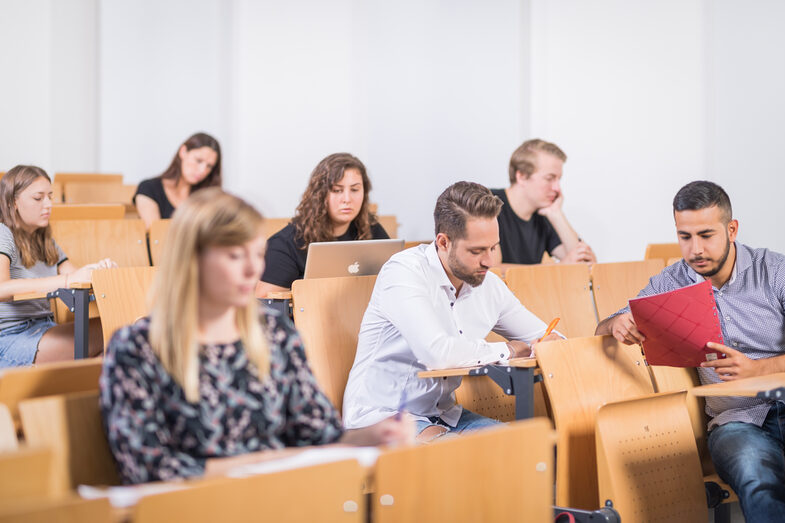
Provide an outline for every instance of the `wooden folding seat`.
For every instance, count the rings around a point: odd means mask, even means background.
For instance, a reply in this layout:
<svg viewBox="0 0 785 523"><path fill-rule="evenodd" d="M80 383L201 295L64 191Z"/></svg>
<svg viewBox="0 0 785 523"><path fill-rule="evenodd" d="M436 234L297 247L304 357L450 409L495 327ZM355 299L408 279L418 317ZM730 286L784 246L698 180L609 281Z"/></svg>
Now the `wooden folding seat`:
<svg viewBox="0 0 785 523"><path fill-rule="evenodd" d="M506 283L510 289L527 309L547 323L555 317L561 318L556 329L567 337L590 336L594 334L597 322L591 290L589 266L585 264L555 264L551 265L523 265L509 268L506 273Z"/></svg>
<svg viewBox="0 0 785 523"><path fill-rule="evenodd" d="M158 267L121 267L92 272L92 286L101 320L105 347L116 330L126 325L132 324L141 317L149 314L148 299L148 294Z"/></svg>
<svg viewBox="0 0 785 523"><path fill-rule="evenodd" d="M150 259L154 267L160 263L166 238L171 221L171 219L160 219L152 222L148 231L149 249Z"/></svg>
<svg viewBox="0 0 785 523"><path fill-rule="evenodd" d="M184 484L184 489L143 497L133 509L131 520L135 523L168 523L174 521L182 521L192 523L211 523L223 521L235 523L248 523L262 521L283 521L360 523L366 521L366 501L361 489L366 473L356 460L347 460L332 463L236 479L217 479Z"/></svg>
<svg viewBox="0 0 785 523"><path fill-rule="evenodd" d="M76 267L80 267L86 264L96 262L104 258L112 258L120 267L130 267L149 266L144 223L140 220L67 220L51 222L53 237Z"/></svg>
<svg viewBox="0 0 785 523"><path fill-rule="evenodd" d="M54 182L65 184L71 182L94 183L103 183L122 184L123 180L123 174L97 173L69 173L57 172L54 176Z"/></svg>
<svg viewBox="0 0 785 523"><path fill-rule="evenodd" d="M639 346L623 345L611 336L596 336L538 343L536 356L543 378L558 435L556 468L556 505L591 510L602 506L605 500L600 500L598 493L595 442L595 428L597 409L605 403L639 397L655 392Z"/></svg>
<svg viewBox="0 0 785 523"><path fill-rule="evenodd" d="M53 204L50 219L52 223L65 220L92 220L115 219L124 219L127 208L121 204L65 204Z"/></svg>
<svg viewBox="0 0 785 523"><path fill-rule="evenodd" d="M598 411L596 425L596 439L599 491L600 499L611 499L622 520L641 522L665 521L704 522L708 520L707 502L701 465L685 400L687 393L683 392L657 394L604 405Z"/></svg>
<svg viewBox="0 0 785 523"><path fill-rule="evenodd" d="M395 215L379 215L377 217L380 224L386 231L390 238L398 238L398 229L399 225L397 219Z"/></svg>
<svg viewBox="0 0 785 523"><path fill-rule="evenodd" d="M57 498L64 495L66 491L63 484L53 480L54 472L54 465L53 452L47 448L26 448L0 452L0 507L9 505L14 502L21 502L33 499Z"/></svg>
<svg viewBox="0 0 785 523"><path fill-rule="evenodd" d="M293 282L292 291L294 307L294 321L303 341L307 358L315 376L325 394L341 413L344 390L349 374L354 362L361 323L372 293L376 279L376 275L369 276L307 279Z"/></svg>
<svg viewBox="0 0 785 523"><path fill-rule="evenodd" d="M592 265L591 270L593 292L599 320L603 320L626 305L629 299L635 297L647 284L650 277L662 271L664 263L660 258L648 260L616 263L601 263Z"/></svg>
<svg viewBox="0 0 785 523"><path fill-rule="evenodd" d="M132 200L136 190L136 185L127 185L120 183L105 183L83 182L74 181L76 182L68 182L64 184L64 195L65 203L72 204L107 204L111 203L122 204L127 206L132 205Z"/></svg>
<svg viewBox="0 0 785 523"><path fill-rule="evenodd" d="M40 499L10 504L0 508L0 523L116 523L118 519L107 499L84 500L73 496L60 499Z"/></svg>
<svg viewBox="0 0 785 523"><path fill-rule="evenodd" d="M292 218L265 218L262 224L262 233L265 238L269 238L273 235L278 232L289 224Z"/></svg>
<svg viewBox="0 0 785 523"><path fill-rule="evenodd" d="M513 423L455 437L446 437L427 445L389 450L380 455L376 465L371 509L373 521L377 523L395 522L460 521L524 521L536 523L553 521L553 454L554 434L548 421L542 418Z"/></svg>
<svg viewBox="0 0 785 523"><path fill-rule="evenodd" d="M99 359L86 359L82 360L41 364L30 367L20 367L4 369L0 374L0 403L7 407L12 418L17 424L19 419L19 403L24 400L46 396L98 390L98 382L103 362Z"/></svg>
<svg viewBox="0 0 785 523"><path fill-rule="evenodd" d="M646 246L644 258L645 260L658 258L664 261L676 257L681 258L682 254L678 243L651 243Z"/></svg>
<svg viewBox="0 0 785 523"><path fill-rule="evenodd" d="M115 485L119 483L119 478L106 438L99 406L97 391L45 397L22 401L19 406L23 430L27 444L37 447L47 447L52 450L55 462L55 478L71 490L81 484L92 485Z"/></svg>
<svg viewBox="0 0 785 523"><path fill-rule="evenodd" d="M7 406L1 403L0 404L0 452L14 451L18 449L18 443L16 425Z"/></svg>

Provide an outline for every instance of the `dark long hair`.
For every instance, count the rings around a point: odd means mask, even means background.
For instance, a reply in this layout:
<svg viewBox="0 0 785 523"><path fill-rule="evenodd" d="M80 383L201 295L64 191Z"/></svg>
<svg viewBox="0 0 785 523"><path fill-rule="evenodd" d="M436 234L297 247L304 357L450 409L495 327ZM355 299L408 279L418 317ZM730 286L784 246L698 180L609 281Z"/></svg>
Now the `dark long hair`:
<svg viewBox="0 0 785 523"><path fill-rule="evenodd" d="M221 152L219 142L211 136L205 133L200 132L189 137L181 146L185 146L187 151L204 147L208 147L217 153L217 160L210 173L200 182L196 185L191 187L191 192L207 187L217 186L220 187L222 183L221 170ZM160 175L162 179L171 179L177 182L181 175L181 161L179 153L179 146L169 167Z"/></svg>
<svg viewBox="0 0 785 523"><path fill-rule="evenodd" d="M333 227L329 218L327 200L330 189L343 178L346 170L354 168L360 172L363 183L363 201L359 213L353 221L358 232L357 240L371 239L371 225L377 222L376 216L370 212L368 195L371 189L371 183L368 177L364 164L357 158L348 153L334 153L321 160L312 173L307 187L297 208L292 222L295 228L297 238L300 242L299 247L305 250L311 242L322 242L334 240Z"/></svg>
<svg viewBox="0 0 785 523"><path fill-rule="evenodd" d="M16 209L16 200L19 194L39 178L42 177L51 182L51 180L45 171L37 166L17 165L8 171L0 180L0 220L11 230L23 266L30 268L39 260L43 261L50 266L55 265L58 261L58 253L52 235L50 225L37 229L31 235L22 228L21 218Z"/></svg>

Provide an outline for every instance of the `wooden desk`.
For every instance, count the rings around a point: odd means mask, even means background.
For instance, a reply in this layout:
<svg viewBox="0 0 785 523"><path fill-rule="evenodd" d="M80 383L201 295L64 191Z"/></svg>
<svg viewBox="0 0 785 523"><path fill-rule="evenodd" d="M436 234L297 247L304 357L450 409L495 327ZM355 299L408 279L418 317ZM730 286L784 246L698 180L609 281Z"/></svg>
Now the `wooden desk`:
<svg viewBox="0 0 785 523"><path fill-rule="evenodd" d="M459 376L489 376L506 394L515 396L515 416L517 420L532 418L534 413L533 386L537 381L541 381L541 376L537 372L537 363L535 357L517 358L509 360L507 365L496 364L459 368L423 371L417 374L419 378L435 378Z"/></svg>
<svg viewBox="0 0 785 523"><path fill-rule="evenodd" d="M13 301L19 301L44 298L51 299L59 298L74 315L74 359L83 359L88 357L89 353L88 346L89 324L89 303L95 299L91 293L92 287L90 283L78 283L74 282L67 288L60 288L47 293L39 292L19 294L13 296Z"/></svg>
<svg viewBox="0 0 785 523"><path fill-rule="evenodd" d="M695 387L690 390L693 395L701 397L734 396L751 397L757 397L763 399L785 399L785 373L776 373L763 376L742 379L720 383Z"/></svg>

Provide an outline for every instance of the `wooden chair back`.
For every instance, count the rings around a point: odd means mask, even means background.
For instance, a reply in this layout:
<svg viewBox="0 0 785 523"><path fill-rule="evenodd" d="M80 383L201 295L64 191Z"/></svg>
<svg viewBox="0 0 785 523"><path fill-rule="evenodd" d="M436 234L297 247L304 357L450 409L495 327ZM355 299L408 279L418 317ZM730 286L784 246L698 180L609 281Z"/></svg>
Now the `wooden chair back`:
<svg viewBox="0 0 785 523"><path fill-rule="evenodd" d="M602 505L598 495L595 447L595 426L597 409L604 403L632 398L653 393L652 383L639 346L624 346L611 336L597 336L538 343L535 353L543 378L553 415L555 427L558 433L556 483L556 505L587 509L596 509Z"/></svg>
<svg viewBox="0 0 785 523"><path fill-rule="evenodd" d="M19 416L19 403L24 400L45 396L98 390L98 382L103 362L99 359L80 360L42 364L30 367L19 367L6 369L0 373L0 403L7 407L12 418L18 424Z"/></svg>
<svg viewBox="0 0 785 523"><path fill-rule="evenodd" d="M97 499L91 500L79 499L73 495L63 499L40 499L11 504L0 509L0 523L115 523L119 520L107 499Z"/></svg>
<svg viewBox="0 0 785 523"><path fill-rule="evenodd" d="M137 523L168 523L172 521L186 521L192 523L212 523L218 521L238 523L265 521L307 521L359 523L366 521L366 503L362 488L365 472L354 459L327 464L237 479L224 479L201 482L184 489L143 497L133 509L132 522Z"/></svg>
<svg viewBox="0 0 785 523"><path fill-rule="evenodd" d="M602 263L594 264L591 268L591 276L595 302L599 319L604 319L625 306L630 298L634 298L647 284L650 277L662 271L664 264L663 260L658 258L649 260L615 263Z"/></svg>
<svg viewBox="0 0 785 523"><path fill-rule="evenodd" d="M293 282L292 291L294 310L294 322L301 335L307 357L314 374L323 391L337 409L341 413L344 390L355 358L358 336L363 316L370 300L376 279L375 275L369 276L307 279Z"/></svg>
<svg viewBox="0 0 785 523"><path fill-rule="evenodd" d="M74 204L106 204L111 203L127 205L131 205L136 189L136 185L127 185L120 183L69 182L64 184L64 193L65 203Z"/></svg>
<svg viewBox="0 0 785 523"><path fill-rule="evenodd" d="M281 230L288 225L292 218L265 218L262 225L262 231L265 238L269 238L273 235Z"/></svg>
<svg viewBox="0 0 785 523"><path fill-rule="evenodd" d="M709 521L702 470L685 401L686 391L648 396L602 406L597 413L596 436L599 492L601 500L610 499L624 521Z"/></svg>
<svg viewBox="0 0 785 523"><path fill-rule="evenodd" d="M701 385L696 369L692 368L681 368L665 366L649 366L653 381L655 391L661 393L684 391L689 391L694 388ZM689 394L686 399L687 410L690 418L694 436L700 456L703 473L706 477L715 473L712 461L708 451L707 440L708 436L707 432L708 418L705 412L705 403L704 399Z"/></svg>
<svg viewBox="0 0 785 523"><path fill-rule="evenodd" d="M160 263L164 245L171 221L170 219L161 219L153 221L148 232L149 236L149 248L150 258L154 267Z"/></svg>
<svg viewBox="0 0 785 523"><path fill-rule="evenodd" d="M585 264L555 264L551 265L535 265L510 267L507 271L505 278L507 285L525 307L548 324L555 316L561 319L556 329L567 337L589 336L593 335L597 325L597 320L590 285L590 273L589 266Z"/></svg>
<svg viewBox="0 0 785 523"><path fill-rule="evenodd" d="M682 259L682 257L680 256L678 257L673 257L668 259L665 264L667 266L669 266L681 261Z"/></svg>
<svg viewBox="0 0 785 523"><path fill-rule="evenodd" d="M423 244L429 244L433 242L433 240L422 240L420 241L405 241L404 244L404 250L407 249Z"/></svg>
<svg viewBox="0 0 785 523"><path fill-rule="evenodd" d="M398 229L399 225L397 219L395 215L379 215L377 217L380 224L386 231L390 238L398 238Z"/></svg>
<svg viewBox="0 0 785 523"><path fill-rule="evenodd" d="M651 243L646 246L644 258L645 260L658 258L664 261L676 257L681 258L682 254L678 243Z"/></svg>
<svg viewBox="0 0 785 523"><path fill-rule="evenodd" d="M121 267L116 268L94 271L92 275L92 285L101 319L105 347L116 330L126 325L132 324L141 317L149 313L147 296L158 267Z"/></svg>
<svg viewBox="0 0 785 523"><path fill-rule="evenodd" d="M51 498L64 494L62 486L52 481L54 473L53 452L47 448L25 448L20 450L0 452L0 506L6 506L13 502L21 502L32 499Z"/></svg>
<svg viewBox="0 0 785 523"><path fill-rule="evenodd" d="M97 391L24 400L20 403L19 409L26 441L31 446L52 448L55 464L55 478L70 489L75 489L79 484L94 485L115 485L119 483L119 478L106 438L99 406Z"/></svg>
<svg viewBox="0 0 785 523"><path fill-rule="evenodd" d="M126 207L121 204L53 204L50 217L50 221L77 220L123 219L125 217Z"/></svg>
<svg viewBox="0 0 785 523"><path fill-rule="evenodd" d="M63 203L64 199L63 194L63 184L59 182L54 182L51 184L52 194L52 200L53 204L58 204Z"/></svg>
<svg viewBox="0 0 785 523"><path fill-rule="evenodd" d="M0 404L0 453L5 452L14 451L18 449L19 445L17 437L16 425L7 406L1 403Z"/></svg>
<svg viewBox="0 0 785 523"><path fill-rule="evenodd" d="M91 173L63 173L59 172L54 174L54 182L58 182L64 184L71 182L94 183L102 183L123 184L123 174Z"/></svg>
<svg viewBox="0 0 785 523"><path fill-rule="evenodd" d="M146 241L145 227L142 220L71 220L51 222L53 237L76 267L80 267L89 263L93 263L107 257L113 259L120 267L132 267L149 266L149 262Z"/></svg>
<svg viewBox="0 0 785 523"><path fill-rule="evenodd" d="M373 521L379 523L396 522L455 521L524 521L537 523L553 521L552 495L553 483L553 454L554 434L547 419L535 418L435 442L431 444L385 451L377 460L372 507Z"/></svg>

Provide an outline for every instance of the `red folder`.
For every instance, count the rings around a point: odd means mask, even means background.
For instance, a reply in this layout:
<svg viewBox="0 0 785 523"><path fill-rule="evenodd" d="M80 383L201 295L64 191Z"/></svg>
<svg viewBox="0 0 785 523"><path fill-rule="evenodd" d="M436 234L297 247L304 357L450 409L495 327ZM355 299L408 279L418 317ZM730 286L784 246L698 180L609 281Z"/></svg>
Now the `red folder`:
<svg viewBox="0 0 785 523"><path fill-rule="evenodd" d="M703 282L665 293L646 297L631 299L629 303L636 326L646 339L643 343L643 349L646 359L650 365L661 365L677 367L697 367L703 362L725 357L721 352L705 347L709 341L724 344L716 305L711 284L708 279Z"/></svg>

